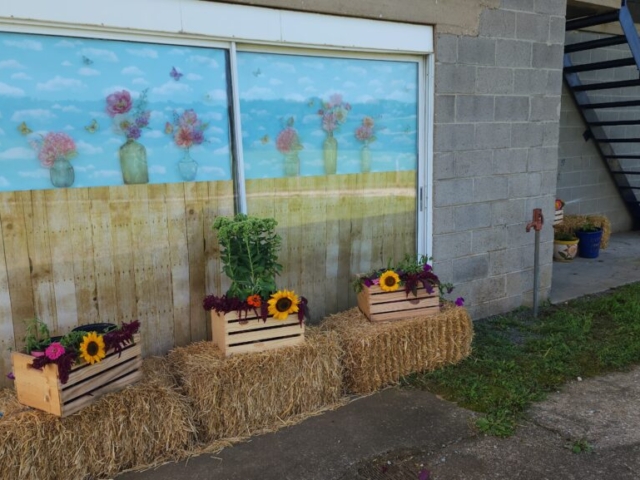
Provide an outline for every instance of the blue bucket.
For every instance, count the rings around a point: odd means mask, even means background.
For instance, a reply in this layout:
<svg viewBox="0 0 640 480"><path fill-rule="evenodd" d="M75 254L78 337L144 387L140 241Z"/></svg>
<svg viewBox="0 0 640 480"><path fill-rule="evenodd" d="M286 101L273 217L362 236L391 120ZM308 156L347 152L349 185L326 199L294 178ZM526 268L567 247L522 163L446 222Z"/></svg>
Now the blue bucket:
<svg viewBox="0 0 640 480"><path fill-rule="evenodd" d="M578 249L578 256L585 258L597 258L599 254L601 240L603 232L601 228L600 230L593 232L577 231L576 234L579 240Z"/></svg>

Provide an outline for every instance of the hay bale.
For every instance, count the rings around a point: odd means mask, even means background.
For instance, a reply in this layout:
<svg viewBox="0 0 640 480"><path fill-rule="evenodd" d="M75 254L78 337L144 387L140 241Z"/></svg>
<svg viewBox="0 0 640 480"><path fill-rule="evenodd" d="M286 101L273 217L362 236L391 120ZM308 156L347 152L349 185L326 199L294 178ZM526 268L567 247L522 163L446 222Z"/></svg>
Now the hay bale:
<svg viewBox="0 0 640 480"><path fill-rule="evenodd" d="M289 419L310 414L338 402L341 396L341 352L336 335L331 332L321 332L316 328L311 327L306 330L306 340L304 344L256 353L235 355L225 358L212 342L200 342L172 350L168 357L188 397L192 400L201 441L208 444L221 439L235 439L286 425Z"/></svg>
<svg viewBox="0 0 640 480"><path fill-rule="evenodd" d="M386 385L397 383L402 376L415 372L433 370L444 365L457 363L470 354L473 331L472 323L466 309L458 307L446 307L436 315L417 317L401 321L372 323L356 308L330 316L323 321L322 328L337 332L344 352L343 362L344 368L344 385L347 393L365 394L373 392Z"/></svg>
<svg viewBox="0 0 640 480"><path fill-rule="evenodd" d="M4 416L0 421L0 478L13 479L66 480L110 477L126 469L182 458L192 449L195 441L195 427L192 421L192 412L186 398L172 385L168 385L167 378L163 373L167 368L154 360L143 368L147 374L143 380L120 391L106 395L78 413L62 419L38 410L30 409ZM152 364L159 368L159 374L155 376Z"/></svg>
<svg viewBox="0 0 640 480"><path fill-rule="evenodd" d="M603 215L565 215L562 223L553 226L555 233L572 233L579 229L585 222L589 222L603 229L603 234L601 239L600 248L606 249L608 245L611 232L611 225L609 219Z"/></svg>

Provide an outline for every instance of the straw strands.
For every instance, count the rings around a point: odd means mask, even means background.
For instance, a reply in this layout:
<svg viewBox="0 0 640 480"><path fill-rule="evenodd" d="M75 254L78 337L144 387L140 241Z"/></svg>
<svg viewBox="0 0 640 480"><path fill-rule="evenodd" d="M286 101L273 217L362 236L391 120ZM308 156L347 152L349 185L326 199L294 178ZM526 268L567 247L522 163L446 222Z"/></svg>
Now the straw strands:
<svg viewBox="0 0 640 480"><path fill-rule="evenodd" d="M312 327L307 329L305 344L256 353L235 355L225 358L217 347L211 342L200 342L170 351L169 359L187 396L191 399L201 442L208 443L220 439L231 439L254 434L263 429L274 429L287 424L287 420L298 415L298 421L310 414L339 402L341 395L342 368L340 362L341 352L337 336L331 332L322 332Z"/></svg>
<svg viewBox="0 0 640 480"><path fill-rule="evenodd" d="M330 316L322 323L324 328L338 333L344 354L344 387L348 393L365 394L370 393L386 385L397 383L401 377L410 373L432 370L445 365L459 362L471 353L471 344L473 333L472 322L465 308L445 306L439 314L391 322L372 323L356 308Z"/></svg>
<svg viewBox="0 0 640 480"><path fill-rule="evenodd" d="M602 229L603 233L600 246L603 250L607 248L611 232L611 227L609 219L603 215L565 215L562 223L553 226L555 233L573 233L586 223L589 222Z"/></svg>

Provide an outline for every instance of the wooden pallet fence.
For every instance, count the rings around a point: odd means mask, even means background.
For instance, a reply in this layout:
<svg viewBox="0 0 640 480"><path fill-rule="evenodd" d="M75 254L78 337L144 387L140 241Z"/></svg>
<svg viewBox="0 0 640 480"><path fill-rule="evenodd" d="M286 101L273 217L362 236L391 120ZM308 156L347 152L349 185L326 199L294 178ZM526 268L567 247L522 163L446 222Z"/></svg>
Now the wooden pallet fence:
<svg viewBox="0 0 640 480"><path fill-rule="evenodd" d="M83 363L73 367L67 383L61 384L58 378L58 367L54 364L46 365L41 371L30 367L34 359L31 355L17 352L12 353L12 362L18 401L23 404L62 417L68 416L89 405L104 394L117 391L139 380L142 376L142 361L140 341L140 334L135 334L134 343L125 347L120 354L111 350L102 361L94 364Z"/></svg>
<svg viewBox="0 0 640 480"><path fill-rule="evenodd" d="M250 312L240 318L237 312L221 313L211 309L211 322L212 340L226 356L239 353L259 352L261 351L300 344L304 342L304 334L305 330L304 323L300 323L296 314L289 315L286 320L276 320L270 317L265 321L254 313Z"/></svg>
<svg viewBox="0 0 640 480"><path fill-rule="evenodd" d="M440 305L439 290L435 286L432 293L428 293L422 286L417 289L417 295L415 296L410 292L408 296L403 288L393 292L385 292L377 284L370 287L364 286L362 291L358 295L357 299L359 308L363 313L371 322L375 322L397 320L401 320L417 316L426 316L436 314L440 312Z"/></svg>

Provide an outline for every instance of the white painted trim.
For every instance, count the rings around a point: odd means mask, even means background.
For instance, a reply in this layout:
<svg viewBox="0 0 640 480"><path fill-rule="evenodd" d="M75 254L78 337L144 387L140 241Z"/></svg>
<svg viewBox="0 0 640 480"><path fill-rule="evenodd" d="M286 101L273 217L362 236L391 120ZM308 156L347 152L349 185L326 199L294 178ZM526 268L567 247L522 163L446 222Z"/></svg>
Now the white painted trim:
<svg viewBox="0 0 640 480"><path fill-rule="evenodd" d="M426 188L424 198L426 204L426 208L423 217L424 224L423 241L424 254L428 256L432 256L433 250L433 228L434 220L433 215L434 193L433 185L434 185L433 171L434 155L434 128L435 80L435 55L427 55L425 68L426 82L426 98L424 104L425 112L424 119L426 126L426 149L424 159L424 181Z"/></svg>
<svg viewBox="0 0 640 480"><path fill-rule="evenodd" d="M433 52L433 27L427 26L298 12L240 5L225 4L195 0L114 0L89 4L84 0L29 0L25 1L6 1L0 13L0 29L33 33L55 33L74 36L98 36L113 33L132 36L161 35L177 39L181 37L222 41L228 41L351 50L425 54Z"/></svg>
<svg viewBox="0 0 640 480"><path fill-rule="evenodd" d="M242 128L240 109L238 80L236 47L235 43L231 43L230 47L229 56L231 95L231 99L233 110L235 150L231 152L235 193L235 202L238 207L236 213L242 213L247 214L247 207L246 188L244 170L244 162Z"/></svg>

